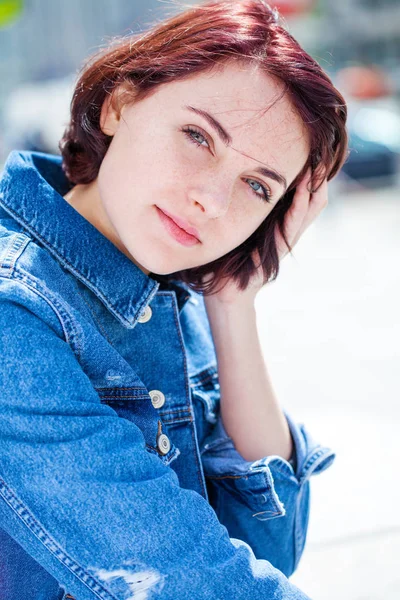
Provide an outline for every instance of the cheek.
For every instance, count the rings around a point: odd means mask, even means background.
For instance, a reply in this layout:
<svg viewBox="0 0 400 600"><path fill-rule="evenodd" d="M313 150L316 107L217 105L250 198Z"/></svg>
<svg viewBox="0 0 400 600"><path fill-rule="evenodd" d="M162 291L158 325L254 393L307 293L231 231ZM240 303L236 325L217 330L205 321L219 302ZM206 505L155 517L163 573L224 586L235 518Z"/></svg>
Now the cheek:
<svg viewBox="0 0 400 600"><path fill-rule="evenodd" d="M142 193L148 184L155 179L151 161L132 143L128 143L126 138L121 136L113 139L109 148L101 164L99 172L99 191L115 200L117 196L121 199L127 197L131 197L138 192Z"/></svg>
<svg viewBox="0 0 400 600"><path fill-rule="evenodd" d="M220 250L224 248L223 253L224 254L238 247L250 237L258 227L262 221L254 218L254 216L248 213L244 215L241 211L240 218L235 218L235 219L227 217L225 221L221 225L217 241L216 247Z"/></svg>
<svg viewBox="0 0 400 600"><path fill-rule="evenodd" d="M273 207L265 201L254 197L250 192L244 195L242 191L240 195L241 196L232 202L231 211L231 217L235 224L235 229L240 232L241 236L246 235L245 239L251 235L261 224L267 217Z"/></svg>
<svg viewBox="0 0 400 600"><path fill-rule="evenodd" d="M128 219L131 212L133 203L141 196L136 191L132 172L122 160L119 160L119 155L109 151L104 158L100 167L98 178L98 191L101 202L108 217L114 226L118 228L124 220Z"/></svg>
<svg viewBox="0 0 400 600"><path fill-rule="evenodd" d="M156 189L161 193L177 186L178 183L183 181L191 176L191 172L187 170L188 165L183 161L179 146L175 142L174 138L166 135L155 134L153 135L148 135L143 139L141 138L133 139L131 144L128 150L130 158L130 170L132 177L135 181L135 188L145 193L147 189L150 193Z"/></svg>
<svg viewBox="0 0 400 600"><path fill-rule="evenodd" d="M123 175L126 169L123 163L118 159L118 155L110 145L110 147L101 164L98 175L98 190L103 203L109 204L113 197L120 197L125 184L125 179Z"/></svg>

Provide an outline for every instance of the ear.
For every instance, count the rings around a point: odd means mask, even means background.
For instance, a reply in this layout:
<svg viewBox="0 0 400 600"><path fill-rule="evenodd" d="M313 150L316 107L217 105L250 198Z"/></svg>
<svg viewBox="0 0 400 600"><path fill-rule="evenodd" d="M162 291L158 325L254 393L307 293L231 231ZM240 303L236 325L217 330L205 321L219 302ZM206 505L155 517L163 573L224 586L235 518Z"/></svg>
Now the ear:
<svg viewBox="0 0 400 600"><path fill-rule="evenodd" d="M132 97L133 95L131 87L128 89L128 84L123 83L106 96L101 109L100 120L100 127L103 133L109 136L114 136L118 128L124 103L122 101L123 96L128 94Z"/></svg>

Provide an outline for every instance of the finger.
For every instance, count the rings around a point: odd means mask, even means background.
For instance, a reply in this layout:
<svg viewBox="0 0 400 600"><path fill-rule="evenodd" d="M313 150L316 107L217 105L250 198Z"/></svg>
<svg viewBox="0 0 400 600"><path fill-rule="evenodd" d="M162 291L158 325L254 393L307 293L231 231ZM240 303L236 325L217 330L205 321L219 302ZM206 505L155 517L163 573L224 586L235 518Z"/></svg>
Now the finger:
<svg viewBox="0 0 400 600"><path fill-rule="evenodd" d="M311 169L308 169L304 177L296 188L296 191L294 195L293 202L286 215L285 232L289 242L292 243L301 227L305 219L309 209L310 197L310 193L308 189L308 184L310 183L311 173Z"/></svg>
<svg viewBox="0 0 400 600"><path fill-rule="evenodd" d="M326 178L317 191L311 195L307 212L301 225L301 230L304 231L317 217L326 207L328 204L328 183Z"/></svg>
<svg viewBox="0 0 400 600"><path fill-rule="evenodd" d="M293 245L294 246L303 234L308 227L314 222L317 217L326 207L328 203L328 183L326 178L317 191L311 195L309 203L309 207L307 212L301 225L296 235Z"/></svg>
<svg viewBox="0 0 400 600"><path fill-rule="evenodd" d="M255 248L252 252L251 256L253 263L257 269L258 268L259 268L261 264L261 257L258 248Z"/></svg>

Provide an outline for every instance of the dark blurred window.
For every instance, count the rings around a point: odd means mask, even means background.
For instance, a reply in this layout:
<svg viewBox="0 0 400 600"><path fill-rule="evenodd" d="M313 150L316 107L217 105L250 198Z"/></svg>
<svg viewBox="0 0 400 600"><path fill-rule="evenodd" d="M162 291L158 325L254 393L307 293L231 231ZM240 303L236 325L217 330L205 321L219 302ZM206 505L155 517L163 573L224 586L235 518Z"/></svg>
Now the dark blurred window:
<svg viewBox="0 0 400 600"><path fill-rule="evenodd" d="M380 10L384 8L395 6L399 6L400 3L399 0L358 0L359 5L369 9Z"/></svg>

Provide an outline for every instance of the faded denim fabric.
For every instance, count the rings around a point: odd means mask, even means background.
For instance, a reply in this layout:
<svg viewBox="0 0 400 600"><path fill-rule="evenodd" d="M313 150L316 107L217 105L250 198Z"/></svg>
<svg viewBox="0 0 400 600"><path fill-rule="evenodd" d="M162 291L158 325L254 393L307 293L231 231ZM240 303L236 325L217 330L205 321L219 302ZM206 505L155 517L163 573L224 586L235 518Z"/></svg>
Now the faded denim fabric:
<svg viewBox="0 0 400 600"><path fill-rule="evenodd" d="M216 357L202 296L178 281L168 284L146 275L61 197L69 188L59 157L38 153L14 152L9 156L0 184L0 600L154 600L204 600L307 599L287 578L297 566L304 547L308 522L310 476L326 469L334 459L333 451L314 442L304 427L287 416L295 449L292 463L274 455L252 462L243 460L224 430L219 413L219 390Z"/></svg>

